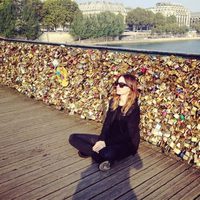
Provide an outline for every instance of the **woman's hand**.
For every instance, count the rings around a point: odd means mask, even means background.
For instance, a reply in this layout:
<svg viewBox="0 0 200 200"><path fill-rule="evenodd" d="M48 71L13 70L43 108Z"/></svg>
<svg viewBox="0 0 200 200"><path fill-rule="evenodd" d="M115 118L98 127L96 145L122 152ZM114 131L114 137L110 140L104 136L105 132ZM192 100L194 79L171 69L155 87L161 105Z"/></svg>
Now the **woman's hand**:
<svg viewBox="0 0 200 200"><path fill-rule="evenodd" d="M92 146L92 150L98 153L99 153L99 151L105 147L106 147L106 145L104 141L97 141L93 147Z"/></svg>

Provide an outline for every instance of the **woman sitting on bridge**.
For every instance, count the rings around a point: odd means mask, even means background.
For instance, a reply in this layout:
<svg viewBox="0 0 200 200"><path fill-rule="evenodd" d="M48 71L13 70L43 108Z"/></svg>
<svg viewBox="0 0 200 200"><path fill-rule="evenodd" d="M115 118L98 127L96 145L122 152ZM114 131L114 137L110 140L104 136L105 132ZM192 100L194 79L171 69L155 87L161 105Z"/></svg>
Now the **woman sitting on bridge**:
<svg viewBox="0 0 200 200"><path fill-rule="evenodd" d="M102 171L106 171L109 170L114 161L123 159L124 158L136 154L139 146L140 138L139 130L140 114L140 109L137 101L138 97L137 83L135 77L130 74L124 74L119 77L115 83L115 87L113 96L109 104L109 108L104 122L102 130L100 135L85 134L81 134L77 133L70 135L69 141L71 145L75 147L78 151L79 156L83 157L87 157L91 156L99 165L99 169Z"/></svg>

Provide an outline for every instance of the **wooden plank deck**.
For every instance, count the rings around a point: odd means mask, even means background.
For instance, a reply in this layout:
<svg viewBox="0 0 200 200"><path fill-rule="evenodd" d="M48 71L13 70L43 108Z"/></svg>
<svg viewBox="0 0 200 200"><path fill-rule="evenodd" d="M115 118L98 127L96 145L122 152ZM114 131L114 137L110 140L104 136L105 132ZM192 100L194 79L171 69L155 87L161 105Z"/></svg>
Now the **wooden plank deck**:
<svg viewBox="0 0 200 200"><path fill-rule="evenodd" d="M0 171L0 200L19 199L17 200L53 199L57 200L68 199L79 200L98 199L113 200L111 199L128 200L140 199L151 200L162 200L166 199L179 200L200 200L200 171L173 157L166 156L159 152L157 148L150 145L145 142L141 143L138 154L134 157L130 157L118 163L108 172L100 172L97 167L97 164L92 162L90 158L85 159L78 157L76 150L70 146L67 139L72 132L99 133L101 125L93 121L82 120L77 116L69 116L65 113L57 110L42 103L26 97L14 90L6 87L0 86Z"/></svg>

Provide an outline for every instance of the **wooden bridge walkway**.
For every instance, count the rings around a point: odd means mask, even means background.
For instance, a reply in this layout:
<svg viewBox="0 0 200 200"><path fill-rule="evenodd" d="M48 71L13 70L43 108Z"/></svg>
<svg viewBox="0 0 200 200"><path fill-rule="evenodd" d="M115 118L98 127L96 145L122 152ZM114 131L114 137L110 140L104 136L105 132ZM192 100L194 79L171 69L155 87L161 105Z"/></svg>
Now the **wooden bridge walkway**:
<svg viewBox="0 0 200 200"><path fill-rule="evenodd" d="M52 199L59 200L67 199L80 200L98 199L110 200L114 199L125 200L143 199L148 200L162 200L167 199L178 200L182 199L187 200L200 200L200 170L190 166L175 158L163 155L158 149L144 142L141 143L138 155L134 157L130 157L118 163L108 172L100 172L97 167L97 164L92 162L90 158L85 159L78 157L76 150L69 145L68 140L70 133L75 132L98 133L102 125L95 122L80 119L78 116L69 116L65 113L57 110L33 99L30 99L14 90L6 87L0 86L0 200L18 199L28 200L43 199L48 200Z"/></svg>

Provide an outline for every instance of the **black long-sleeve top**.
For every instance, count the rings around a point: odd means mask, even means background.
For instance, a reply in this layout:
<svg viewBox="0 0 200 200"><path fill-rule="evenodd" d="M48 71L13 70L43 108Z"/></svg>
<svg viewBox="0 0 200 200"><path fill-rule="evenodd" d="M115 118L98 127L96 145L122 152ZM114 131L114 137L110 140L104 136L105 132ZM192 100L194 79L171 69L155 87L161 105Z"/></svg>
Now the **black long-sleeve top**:
<svg viewBox="0 0 200 200"><path fill-rule="evenodd" d="M135 154L137 151L139 146L140 138L140 132L139 128L140 118L140 109L138 104L137 101L131 107L128 111L124 117L123 113L121 111L122 106L119 106L116 110L112 111L111 107L112 101L113 100L111 100L104 123L102 129L99 139L105 141L106 145L106 146L118 144L126 145L126 147L131 150L130 151L131 154Z"/></svg>

